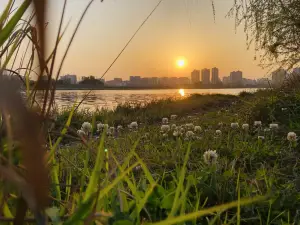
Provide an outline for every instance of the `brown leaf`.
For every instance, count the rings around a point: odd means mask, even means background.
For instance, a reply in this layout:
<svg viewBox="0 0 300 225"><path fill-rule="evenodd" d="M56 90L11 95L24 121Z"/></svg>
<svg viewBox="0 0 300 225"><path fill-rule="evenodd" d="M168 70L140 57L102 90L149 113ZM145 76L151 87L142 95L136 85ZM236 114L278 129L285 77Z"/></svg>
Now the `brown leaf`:
<svg viewBox="0 0 300 225"><path fill-rule="evenodd" d="M45 136L42 130L42 125L40 117L26 107L20 94L18 83L11 80L5 80L0 75L0 111L5 112L11 116L11 127L14 140L19 142L24 166L26 169L25 179L32 189L36 203L36 209L42 209L46 207L48 202L48 190L49 186L48 173L44 160L46 151L43 146L45 146ZM27 202L30 207L32 205ZM5 172L4 168L1 169L4 171Z"/></svg>

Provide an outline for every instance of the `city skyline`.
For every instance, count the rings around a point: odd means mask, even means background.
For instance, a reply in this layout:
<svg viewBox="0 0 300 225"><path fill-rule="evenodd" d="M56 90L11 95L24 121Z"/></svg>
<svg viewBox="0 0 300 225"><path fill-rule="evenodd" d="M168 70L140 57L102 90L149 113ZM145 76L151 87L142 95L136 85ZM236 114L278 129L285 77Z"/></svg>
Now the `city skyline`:
<svg viewBox="0 0 300 225"><path fill-rule="evenodd" d="M253 48L247 49L245 33L242 28L235 30L235 22L233 18L225 18L234 0L223 1L219 0L214 1L215 11L215 19L210 1L191 1L173 0L163 2L139 32L115 64L106 75L104 79L111 79L116 76L120 76L124 79L133 74L149 77L155 76L162 77L176 76L181 77L185 76L195 68L212 68L218 65L222 68L221 77L230 72L239 69L243 71L246 77L252 78L263 77L268 73L258 66L259 61L254 61L255 52ZM115 1L95 1L85 17L83 22L75 38L62 70L62 74L76 74L80 77L90 73L99 79L127 42L135 31L154 8L158 1L146 0L137 0L123 1L117 0ZM86 2L82 1L68 1L65 18L65 26L70 19L70 24L63 38L58 51L57 61L60 60ZM55 35L60 20L56 13L62 10L63 1L49 1L48 25L46 30L48 43L53 44L55 40ZM175 65L178 58L184 58L186 62L185 66L179 68ZM87 36L90 41L86 42ZM0 2L1 7L4 2ZM48 47L49 51L52 45Z"/></svg>

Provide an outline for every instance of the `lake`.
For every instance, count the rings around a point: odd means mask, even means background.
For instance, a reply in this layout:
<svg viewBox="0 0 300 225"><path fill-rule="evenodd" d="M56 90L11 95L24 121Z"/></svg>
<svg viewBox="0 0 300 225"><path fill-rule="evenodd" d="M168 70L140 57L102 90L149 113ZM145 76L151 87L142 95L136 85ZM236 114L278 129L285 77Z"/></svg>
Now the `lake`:
<svg viewBox="0 0 300 225"><path fill-rule="evenodd" d="M156 100L168 98L182 98L187 97L192 94L227 94L238 95L241 91L253 92L257 90L256 88L242 88L240 89L169 89L147 90L98 90L92 91L82 104L80 108L88 108L94 110L97 108L102 109L100 108L114 109L117 105L127 103L137 104L136 103L144 104L151 101ZM56 90L56 103L59 108L70 106L76 101L80 102L89 91L83 90Z"/></svg>

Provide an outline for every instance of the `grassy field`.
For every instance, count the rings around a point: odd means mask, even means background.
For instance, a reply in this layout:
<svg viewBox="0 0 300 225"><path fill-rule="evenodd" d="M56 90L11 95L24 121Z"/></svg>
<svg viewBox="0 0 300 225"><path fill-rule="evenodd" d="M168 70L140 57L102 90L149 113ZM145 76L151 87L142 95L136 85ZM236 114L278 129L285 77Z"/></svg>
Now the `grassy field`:
<svg viewBox="0 0 300 225"><path fill-rule="evenodd" d="M299 193L300 185L298 160L300 155L296 139L291 132L299 133L299 93L279 92L264 90L254 94L242 93L239 97L216 95L206 96L196 95L180 101L166 100L156 102L134 109L128 105L118 107L115 112L98 111L94 113L85 111L75 112L67 135L55 154L57 181L62 189L58 190L58 186L53 186L53 196L58 197L57 206L67 200L64 206L65 212L72 213L74 205L86 190L99 158L99 150L103 151L103 166L99 175L99 184L108 187L125 171L123 178L108 192L102 195L103 199L97 203L97 209L111 214L110 220L122 222L115 224L138 224L146 222L156 222L168 220L157 224L182 224L179 219L172 223L172 218L182 218L189 221L184 224L298 224ZM223 208L206 212L204 209L236 201L237 206L232 209ZM264 200L242 207L245 198L253 199L258 196L265 196ZM69 112L65 111L57 117L57 126L67 119ZM76 136L76 131L80 129L83 122L90 122L91 128L83 126L84 133ZM108 129L97 131L98 123L108 123ZM205 213L198 219L192 213L199 211ZM137 121L138 127L128 128L128 124ZM99 143L102 136L103 142L99 149ZM66 184L71 185L72 189L66 189ZM129 167L132 172L125 172ZM190 214L191 218L184 218Z"/></svg>

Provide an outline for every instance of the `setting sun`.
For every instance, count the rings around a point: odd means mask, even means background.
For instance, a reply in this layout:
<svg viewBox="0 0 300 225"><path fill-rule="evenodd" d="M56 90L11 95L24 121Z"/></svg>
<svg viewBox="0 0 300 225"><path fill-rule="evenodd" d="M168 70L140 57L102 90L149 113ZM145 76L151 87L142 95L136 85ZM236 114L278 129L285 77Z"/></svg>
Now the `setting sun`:
<svg viewBox="0 0 300 225"><path fill-rule="evenodd" d="M179 93L182 97L185 96L185 92L184 89L180 89L179 92Z"/></svg>
<svg viewBox="0 0 300 225"><path fill-rule="evenodd" d="M185 60L183 59L178 59L176 63L178 67L180 67L181 68L185 66Z"/></svg>

